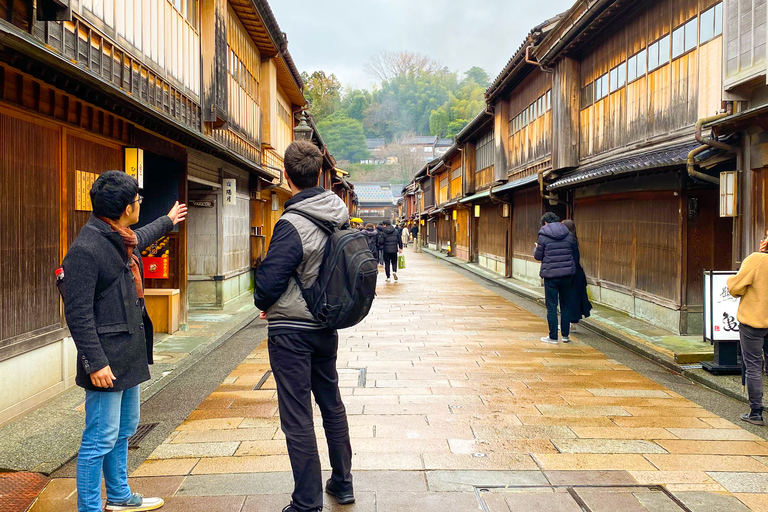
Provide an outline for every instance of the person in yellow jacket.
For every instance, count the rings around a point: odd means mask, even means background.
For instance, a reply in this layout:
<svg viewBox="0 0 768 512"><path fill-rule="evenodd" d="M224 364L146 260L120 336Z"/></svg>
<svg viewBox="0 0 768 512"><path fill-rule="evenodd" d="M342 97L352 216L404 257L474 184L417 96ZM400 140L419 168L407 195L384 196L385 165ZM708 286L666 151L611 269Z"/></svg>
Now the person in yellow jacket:
<svg viewBox="0 0 768 512"><path fill-rule="evenodd" d="M743 365L749 398L751 411L740 418L744 421L756 425L764 425L763 416L763 389L762 376L764 357L768 355L768 232L766 238L760 243L760 251L752 254L743 261L738 274L729 278L727 282L729 292L732 296L741 298L737 315L739 326Z"/></svg>

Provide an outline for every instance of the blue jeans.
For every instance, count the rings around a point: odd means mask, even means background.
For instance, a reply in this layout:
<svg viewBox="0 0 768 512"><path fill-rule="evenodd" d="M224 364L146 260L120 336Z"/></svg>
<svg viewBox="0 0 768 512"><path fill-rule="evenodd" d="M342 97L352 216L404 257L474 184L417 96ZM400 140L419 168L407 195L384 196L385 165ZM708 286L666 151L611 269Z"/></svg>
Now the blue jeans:
<svg viewBox="0 0 768 512"><path fill-rule="evenodd" d="M85 404L86 422L77 461L77 496L78 512L102 512L101 487L101 476L103 471L108 502L122 502L128 500L131 496L127 473L128 438L136 432L140 414L140 391L138 385L126 390L114 392L86 391L86 400Z"/></svg>

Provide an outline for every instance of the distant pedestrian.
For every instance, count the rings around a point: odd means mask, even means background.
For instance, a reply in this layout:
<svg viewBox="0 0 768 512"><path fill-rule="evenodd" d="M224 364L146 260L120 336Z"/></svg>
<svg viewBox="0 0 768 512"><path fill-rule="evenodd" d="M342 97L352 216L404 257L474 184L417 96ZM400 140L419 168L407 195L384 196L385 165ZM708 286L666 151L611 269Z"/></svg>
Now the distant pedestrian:
<svg viewBox="0 0 768 512"><path fill-rule="evenodd" d="M379 233L375 227L372 223L368 223L362 231L362 233L366 236L368 243L369 248L374 256L377 257L379 252L378 245L378 237Z"/></svg>
<svg viewBox="0 0 768 512"><path fill-rule="evenodd" d="M571 289L569 302L571 313L571 324L570 332L575 332L577 325L582 318L588 318L593 307L588 296L586 274L580 262L580 254L578 237L577 237L575 224L573 220L568 219L561 222L570 230L575 242L574 258L576 266L576 271Z"/></svg>
<svg viewBox="0 0 768 512"><path fill-rule="evenodd" d="M378 247L378 265L383 267L384 265L384 253L382 248ZM376 228L378 234L379 232L379 235L382 231L384 226L384 221L381 221ZM376 255L376 253L373 254ZM378 245L378 240L377 243Z"/></svg>
<svg viewBox="0 0 768 512"><path fill-rule="evenodd" d="M742 415L741 420L756 425L764 425L763 414L763 389L762 374L768 359L768 232L765 239L761 241L759 252L752 253L744 260L738 273L727 280L728 291L732 296L741 298L737 315L742 355L742 372L746 383L750 405L750 412Z"/></svg>
<svg viewBox="0 0 768 512"><path fill-rule="evenodd" d="M383 254L384 264L385 264L386 282L390 282L391 273L395 281L398 281L397 269L397 261L398 253L402 253L402 240L398 234L397 229L393 226L389 220L385 220L382 228L379 234L378 245Z"/></svg>
<svg viewBox="0 0 768 512"><path fill-rule="evenodd" d="M325 328L310 312L300 287L310 287L318 278L328 238L317 224L306 216L341 227L349 220L347 207L337 195L318 186L323 159L318 147L307 141L295 141L286 148L284 161L286 180L293 193L292 199L285 203L285 211L276 225L267 256L256 271L255 305L262 311L260 317L268 320L268 348L270 364L276 384L281 428L285 435L294 481L292 501L282 512L315 512L323 509L323 491L321 465L314 428L312 394L321 412L332 472L324 490L342 505L355 502L351 471L352 455L346 411L340 395L337 367L338 331Z"/></svg>
<svg viewBox="0 0 768 512"><path fill-rule="evenodd" d="M418 219L411 227L411 233L412 239L414 242L414 244L418 244L418 236L419 230Z"/></svg>
<svg viewBox="0 0 768 512"><path fill-rule="evenodd" d="M410 234L405 224L404 223L401 227L401 239L403 243L403 247L407 248L409 240Z"/></svg>
<svg viewBox="0 0 768 512"><path fill-rule="evenodd" d="M569 303L569 299L576 269L575 257L576 243L568 228L561 223L559 217L552 212L548 212L542 217L541 222L542 227L539 232L538 239L534 253L534 258L541 263L540 276L544 279L545 287L545 300L549 330L549 335L541 338L542 342L558 344L558 320L557 311L559 302L561 316L560 327L564 343L570 342L570 321L572 317Z"/></svg>
<svg viewBox="0 0 768 512"><path fill-rule="evenodd" d="M85 426L78 454L76 473L78 512L102 512L101 485L103 472L106 490L107 511L147 511L161 508L165 502L159 498L145 498L130 489L127 472L128 438L135 434L140 418L140 383L150 379L149 364L153 363L153 327L145 307L141 252L185 219L187 208L177 202L168 214L133 232L130 227L138 222L142 198L137 180L122 171L107 171L96 179L90 191L93 213L69 249L62 263L64 312L71 335L77 348L77 385L85 389Z"/></svg>

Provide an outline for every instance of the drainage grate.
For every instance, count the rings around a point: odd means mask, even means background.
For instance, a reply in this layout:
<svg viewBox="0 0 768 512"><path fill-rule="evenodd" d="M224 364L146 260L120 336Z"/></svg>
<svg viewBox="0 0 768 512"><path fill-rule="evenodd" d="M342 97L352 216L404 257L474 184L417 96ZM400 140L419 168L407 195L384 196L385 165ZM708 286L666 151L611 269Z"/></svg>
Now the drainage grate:
<svg viewBox="0 0 768 512"><path fill-rule="evenodd" d="M260 390L264 384L265 384L272 374L272 370L267 370L264 374L253 389L256 390Z"/></svg>
<svg viewBox="0 0 768 512"><path fill-rule="evenodd" d="M592 512L596 510L604 510L608 503L615 510L682 512L693 512L686 505L664 487L657 485L546 485L521 485L517 486L474 486L482 511L487 512L491 511L484 497L491 493L502 494L509 507L513 510L522 510L535 506L540 510L555 510Z"/></svg>
<svg viewBox="0 0 768 512"><path fill-rule="evenodd" d="M128 445L129 449L138 449L141 443L147 435L159 425L159 423L151 423L147 424L140 424L137 428L136 433L128 439Z"/></svg>

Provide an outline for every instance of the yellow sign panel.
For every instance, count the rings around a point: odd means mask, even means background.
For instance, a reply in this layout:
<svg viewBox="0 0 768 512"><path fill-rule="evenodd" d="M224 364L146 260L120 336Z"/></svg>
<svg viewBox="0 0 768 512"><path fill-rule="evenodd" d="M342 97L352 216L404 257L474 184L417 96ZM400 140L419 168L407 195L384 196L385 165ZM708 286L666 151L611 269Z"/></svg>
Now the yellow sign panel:
<svg viewBox="0 0 768 512"><path fill-rule="evenodd" d="M480 205L475 205L474 210L474 214L475 218L479 218L481 209L480 210Z"/></svg>
<svg viewBox="0 0 768 512"><path fill-rule="evenodd" d="M75 188L74 192L75 200L75 211L92 211L92 205L90 195L90 191L95 181L98 178L99 174L80 171L75 171Z"/></svg>
<svg viewBox="0 0 768 512"><path fill-rule="evenodd" d="M453 220L457 220L457 210L453 210L452 215Z"/></svg>
<svg viewBox="0 0 768 512"><path fill-rule="evenodd" d="M143 150L138 148L125 148L125 172L129 175L137 179L140 188L143 188L144 183L143 181L144 173Z"/></svg>

